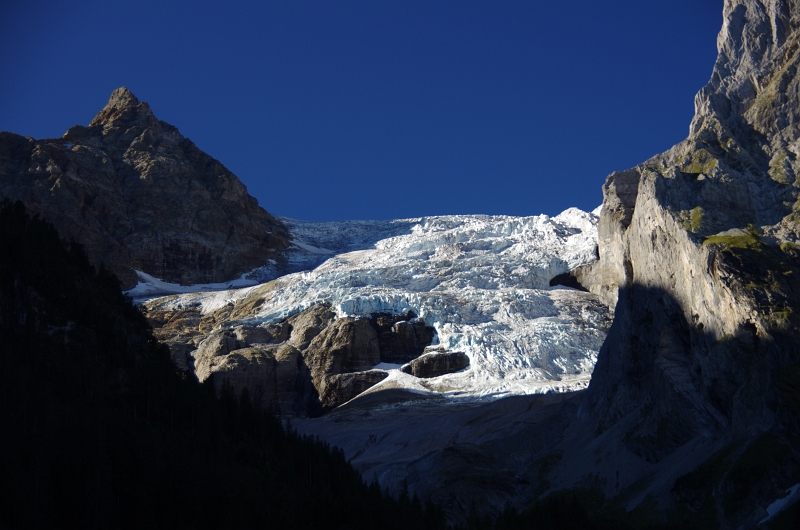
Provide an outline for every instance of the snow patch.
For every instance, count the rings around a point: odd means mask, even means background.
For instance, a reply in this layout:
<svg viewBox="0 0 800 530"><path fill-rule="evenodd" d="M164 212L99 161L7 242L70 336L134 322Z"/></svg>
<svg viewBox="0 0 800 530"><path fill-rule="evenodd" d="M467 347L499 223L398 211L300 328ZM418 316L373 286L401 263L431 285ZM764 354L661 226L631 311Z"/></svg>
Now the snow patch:
<svg viewBox="0 0 800 530"><path fill-rule="evenodd" d="M389 363L381 362L374 366L373 369L382 370L386 370L386 371L390 370L399 369L403 366L403 364Z"/></svg>
<svg viewBox="0 0 800 530"><path fill-rule="evenodd" d="M795 502L800 498L800 483L793 486L786 491L787 495L780 499L778 499L768 506L766 510L769 515L763 519L758 523L759 526L767 522L776 516L780 512Z"/></svg>
<svg viewBox="0 0 800 530"><path fill-rule="evenodd" d="M210 292L224 290L228 290L257 285L259 281L248 278L249 273L243 275L239 278L228 282L197 284L185 286L179 284L167 282L152 276L142 271L135 270L141 281L132 289L124 293L136 300L147 299L171 294L184 293Z"/></svg>

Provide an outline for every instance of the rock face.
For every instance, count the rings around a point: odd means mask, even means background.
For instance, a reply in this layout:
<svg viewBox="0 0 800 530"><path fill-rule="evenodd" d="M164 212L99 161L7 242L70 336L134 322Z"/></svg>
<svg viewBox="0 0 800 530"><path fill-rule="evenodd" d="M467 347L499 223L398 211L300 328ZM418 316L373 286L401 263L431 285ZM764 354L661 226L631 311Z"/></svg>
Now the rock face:
<svg viewBox="0 0 800 530"><path fill-rule="evenodd" d="M615 318L581 407L581 416L594 424L595 433L610 433L651 471L666 461L683 476L655 482L646 493L660 496L662 508L673 504L726 528L753 527L766 513L763 509L800 479L798 404L800 375L800 347L796 338L800 329L800 280L798 176L800 149L800 74L800 6L790 0L727 0L724 9L724 25L718 40L719 55L710 83L698 94L689 139L631 170L610 174L604 186L604 203L598 227L600 260L588 275L591 290L615 308ZM700 443L707 458L725 453L717 475L685 455ZM771 461L754 462L755 455L769 447ZM607 494L616 493L611 479L605 488Z"/></svg>
<svg viewBox="0 0 800 530"><path fill-rule="evenodd" d="M280 222L260 207L238 178L217 161L200 150L174 127L156 118L146 102L141 102L124 87L114 91L108 102L87 127L74 126L60 139L36 140L11 133L0 133L0 197L23 201L31 213L37 213L55 224L60 233L83 244L94 263L104 265L118 275L126 289L137 283L135 268L167 281L185 284L229 281L280 256L280 251L288 246L288 232Z"/></svg>
<svg viewBox="0 0 800 530"><path fill-rule="evenodd" d="M388 313L375 313L370 320L372 325L377 331L377 335L382 361L388 363L405 363L420 356L433 339L436 331L422 321L417 319L417 315L410 311L404 315L392 315Z"/></svg>
<svg viewBox="0 0 800 530"><path fill-rule="evenodd" d="M456 372L469 366L469 359L467 355L462 352L452 351L448 351L440 347L428 348L422 356L412 360L407 364L402 367L402 371L419 378L430 378Z"/></svg>
<svg viewBox="0 0 800 530"><path fill-rule="evenodd" d="M219 391L226 382L231 385L237 395L246 388L254 403L266 410L271 410L284 416L315 416L343 404L386 378L389 373L373 367L397 358L399 338L381 342L378 335L398 326L416 331L423 342L419 344L420 353L434 339L435 331L418 320L412 325L405 320L409 315L374 314L372 318L337 318L328 305L319 304L274 324L248 325L246 317L258 308L246 299L235 307L227 305L212 313L204 315L196 308L167 311L144 305L146 313L157 338L170 346L173 360L180 369L194 372L200 381L210 379ZM257 299L269 292L269 283L253 289L252 296ZM374 324L383 321L382 329Z"/></svg>
<svg viewBox="0 0 800 530"><path fill-rule="evenodd" d="M329 374L359 371L371 368L381 362L380 351L378 347L377 334L367 319L342 318L333 321L313 339L308 348L309 364L312 369Z"/></svg>
<svg viewBox="0 0 800 530"><path fill-rule="evenodd" d="M323 407L332 408L349 401L388 377L388 372L381 370L369 370L353 373L346 373L327 376L325 379L325 384L320 399Z"/></svg>

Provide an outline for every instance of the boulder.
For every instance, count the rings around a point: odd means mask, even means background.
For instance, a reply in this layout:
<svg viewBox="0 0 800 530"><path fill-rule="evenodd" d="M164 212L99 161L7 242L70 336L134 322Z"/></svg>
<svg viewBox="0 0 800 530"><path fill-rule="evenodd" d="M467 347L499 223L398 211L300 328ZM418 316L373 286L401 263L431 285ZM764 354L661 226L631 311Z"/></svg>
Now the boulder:
<svg viewBox="0 0 800 530"><path fill-rule="evenodd" d="M195 374L201 382L210 377L214 370L214 368L219 366L222 361L217 358L223 358L234 351L247 347L247 344L238 340L232 331L228 330L217 330L204 339L193 353Z"/></svg>
<svg viewBox="0 0 800 530"><path fill-rule="evenodd" d="M335 319L315 337L303 352L304 359L311 370L313 383L319 388L324 378L330 375L367 370L380 363L381 360L376 330L370 325L370 320L363 318L348 318Z"/></svg>
<svg viewBox="0 0 800 530"><path fill-rule="evenodd" d="M233 333L237 340L249 344L275 344L282 343L288 340L289 336L289 332L291 328L289 324L285 322L276 324L253 326L240 325L232 329Z"/></svg>
<svg viewBox="0 0 800 530"><path fill-rule="evenodd" d="M420 378L430 378L456 372L469 366L470 362L468 357L464 352L450 351L443 349L429 350L424 354L405 365L401 368L402 371Z"/></svg>
<svg viewBox="0 0 800 530"><path fill-rule="evenodd" d="M341 374L326 376L324 379L320 396L321 405L326 408L333 408L345 403L381 381L388 376L388 372L381 370L369 370L358 372Z"/></svg>
<svg viewBox="0 0 800 530"><path fill-rule="evenodd" d="M320 304L307 309L288 318L286 321L290 327L290 343L295 347L302 350L308 347L313 339L335 319L335 313L326 305Z"/></svg>
<svg viewBox="0 0 800 530"><path fill-rule="evenodd" d="M209 361L209 378L219 393L226 380L232 387L237 395L241 394L243 389L247 389L253 405L266 410L274 409L277 404L276 363L274 350L261 347L249 347L239 349L229 354L215 357Z"/></svg>

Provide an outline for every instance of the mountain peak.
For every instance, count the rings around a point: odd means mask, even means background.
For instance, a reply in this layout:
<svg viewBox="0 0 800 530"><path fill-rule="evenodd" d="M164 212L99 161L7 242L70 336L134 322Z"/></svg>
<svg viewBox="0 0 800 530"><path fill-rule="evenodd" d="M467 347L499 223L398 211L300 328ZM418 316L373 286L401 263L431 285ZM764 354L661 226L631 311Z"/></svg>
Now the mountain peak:
<svg viewBox="0 0 800 530"><path fill-rule="evenodd" d="M107 109L112 108L120 108L126 106L134 106L140 103L138 99L128 88L123 86L113 91L105 108Z"/></svg>
<svg viewBox="0 0 800 530"><path fill-rule="evenodd" d="M131 121L141 117L149 118L154 116L147 102L140 102L136 96L126 87L123 86L114 90L111 95L106 105L94 118L88 126L106 125L117 120L127 121Z"/></svg>

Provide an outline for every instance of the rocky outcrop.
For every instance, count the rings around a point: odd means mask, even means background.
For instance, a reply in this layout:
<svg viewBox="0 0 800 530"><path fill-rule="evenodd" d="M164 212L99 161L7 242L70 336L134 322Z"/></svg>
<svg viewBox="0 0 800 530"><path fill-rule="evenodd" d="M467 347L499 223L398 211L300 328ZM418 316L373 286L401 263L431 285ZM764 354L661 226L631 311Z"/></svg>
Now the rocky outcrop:
<svg viewBox="0 0 800 530"><path fill-rule="evenodd" d="M417 358L412 360L401 368L403 372L419 378L430 378L456 372L469 366L469 358L464 352L449 351L441 347L428 347L424 354Z"/></svg>
<svg viewBox="0 0 800 530"><path fill-rule="evenodd" d="M313 339L306 350L308 363L314 373L321 374L336 374L366 370L380 363L381 359L376 330L370 325L369 320L347 317L334 320Z"/></svg>
<svg viewBox="0 0 800 530"><path fill-rule="evenodd" d="M434 337L435 331L419 320L407 323L414 315L375 314L370 318L337 317L326 304L317 304L276 324L247 325L247 319L259 305L253 301L269 295L272 286L265 284L253 289L248 298L205 314L198 308L162 309L163 299L143 306L158 339L170 346L173 360L179 369L195 373L200 381L211 380L218 390L229 383L237 395L246 389L255 404L284 416L315 416L345 403L386 378L389 372L373 368L381 363L390 363L400 355L411 355L417 351L421 353ZM447 361L439 361L434 369L447 370Z"/></svg>
<svg viewBox="0 0 800 530"><path fill-rule="evenodd" d="M764 508L800 479L796 375L800 369L800 347L795 339L800 329L800 274L797 158L800 153L799 118L800 7L793 1L728 0L725 4L723 28L718 40L719 55L710 83L698 95L689 139L631 170L610 174L604 186L604 203L598 228L600 257L594 289L616 312L581 408L581 416L594 423L594 431L616 439L641 462L640 471L656 467L703 442L707 459L722 448L726 455L713 475L702 469L697 459L678 460L684 479L654 482L648 492L697 513L712 514L722 528L752 527L766 514ZM753 463L753 452L766 443L775 459ZM615 491L609 479L606 494Z"/></svg>
<svg viewBox="0 0 800 530"><path fill-rule="evenodd" d="M417 315L410 311L404 315L393 315L386 313L377 313L372 315L370 322L377 331L379 346L382 362L391 363L405 363L421 355L427 345L431 343L435 334L434 328L417 319Z"/></svg>
<svg viewBox="0 0 800 530"><path fill-rule="evenodd" d="M316 339L334 323L334 315L327 306L319 305L274 325L221 327L209 332L196 331L200 339L195 349L189 352L190 362L188 366L202 382L209 378L219 391L227 381L238 396L246 387L252 400L262 408L287 416L299 416L316 415L326 408L338 405L333 396L345 397L345 391L324 393L327 376L341 373L342 364L348 367L346 352L338 350L330 352L325 358L330 363L320 362L319 348L311 349ZM171 333L162 327L156 334ZM324 337L315 344L327 342ZM326 397L324 404L320 399L321 394Z"/></svg>
<svg viewBox="0 0 800 530"><path fill-rule="evenodd" d="M345 373L326 376L320 397L320 401L323 407L330 408L343 404L349 401L386 378L389 374L385 371L381 370L368 370L352 373Z"/></svg>
<svg viewBox="0 0 800 530"><path fill-rule="evenodd" d="M210 379L219 392L224 384L230 384L239 394L246 388L253 404L267 410L272 409L276 403L278 390L276 374L277 363L276 356L277 351L259 347L244 347L227 354L210 359L208 365Z"/></svg>
<svg viewBox="0 0 800 530"><path fill-rule="evenodd" d="M280 257L280 251L288 246L288 232L280 222L260 207L239 179L219 162L203 152L173 126L157 119L146 102L141 102L125 87L114 90L107 104L87 126L74 126L58 139L36 140L11 133L0 133L0 197L23 201L31 213L37 213L55 224L61 234L82 243L94 264L104 265L118 275L126 289L137 283L135 268L167 281L185 284L227 281Z"/></svg>

